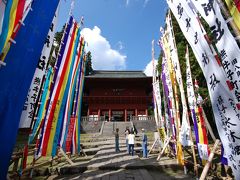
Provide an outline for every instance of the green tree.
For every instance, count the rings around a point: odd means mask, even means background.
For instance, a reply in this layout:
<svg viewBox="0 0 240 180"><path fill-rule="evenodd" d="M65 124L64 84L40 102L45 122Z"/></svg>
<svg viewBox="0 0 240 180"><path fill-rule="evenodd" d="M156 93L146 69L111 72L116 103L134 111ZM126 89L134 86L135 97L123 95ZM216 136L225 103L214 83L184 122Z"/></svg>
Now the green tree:
<svg viewBox="0 0 240 180"><path fill-rule="evenodd" d="M92 62L92 56L90 50L86 55L86 75L88 75L93 73Z"/></svg>
<svg viewBox="0 0 240 180"><path fill-rule="evenodd" d="M50 53L48 64L52 66L53 68L54 66L54 65L56 61L56 57L53 56L53 50L56 56L58 54L61 42L61 41L63 34L65 26L63 26L61 30L61 31L55 33L54 40L54 45L56 46L52 46Z"/></svg>

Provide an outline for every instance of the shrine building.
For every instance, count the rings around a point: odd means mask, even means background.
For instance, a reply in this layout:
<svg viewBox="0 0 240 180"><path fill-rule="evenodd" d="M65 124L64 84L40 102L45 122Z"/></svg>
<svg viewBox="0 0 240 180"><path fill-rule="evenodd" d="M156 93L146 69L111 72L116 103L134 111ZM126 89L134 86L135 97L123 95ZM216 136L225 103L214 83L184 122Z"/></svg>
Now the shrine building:
<svg viewBox="0 0 240 180"><path fill-rule="evenodd" d="M152 78L147 76L141 71L93 71L91 74L86 76L85 80L83 98L83 111L82 115L86 118L90 119L110 121L128 121L133 118L141 120L148 120L148 110L152 105Z"/></svg>

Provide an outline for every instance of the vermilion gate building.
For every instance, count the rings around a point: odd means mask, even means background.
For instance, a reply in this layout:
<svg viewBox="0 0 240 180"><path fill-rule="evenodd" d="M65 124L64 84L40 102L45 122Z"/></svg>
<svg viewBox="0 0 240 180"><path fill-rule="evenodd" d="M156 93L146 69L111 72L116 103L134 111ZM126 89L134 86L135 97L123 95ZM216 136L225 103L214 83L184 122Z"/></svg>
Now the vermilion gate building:
<svg viewBox="0 0 240 180"><path fill-rule="evenodd" d="M147 76L141 71L93 71L92 74L85 77L85 81L83 99L83 116L98 118L98 119L103 116L104 120L127 121L132 117L137 117L143 119L148 116L148 110L151 105L152 107L152 78Z"/></svg>

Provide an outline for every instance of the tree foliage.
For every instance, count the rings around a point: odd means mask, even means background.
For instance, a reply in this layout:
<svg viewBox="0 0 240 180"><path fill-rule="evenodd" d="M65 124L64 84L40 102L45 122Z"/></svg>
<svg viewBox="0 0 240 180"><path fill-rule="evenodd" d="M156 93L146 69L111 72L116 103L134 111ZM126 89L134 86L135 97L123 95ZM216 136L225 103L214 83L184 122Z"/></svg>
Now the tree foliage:
<svg viewBox="0 0 240 180"><path fill-rule="evenodd" d="M90 50L86 55L86 75L92 74L93 70L92 65L92 56Z"/></svg>

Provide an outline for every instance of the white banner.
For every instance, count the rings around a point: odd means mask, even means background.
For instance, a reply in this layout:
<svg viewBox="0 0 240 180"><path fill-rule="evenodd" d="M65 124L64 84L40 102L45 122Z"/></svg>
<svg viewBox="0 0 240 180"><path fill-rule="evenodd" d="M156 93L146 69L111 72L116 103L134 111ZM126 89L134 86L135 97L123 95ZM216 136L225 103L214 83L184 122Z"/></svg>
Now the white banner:
<svg viewBox="0 0 240 180"><path fill-rule="evenodd" d="M190 138L190 132L191 130L189 125L186 119L188 117L184 117L185 116L187 115L186 109L183 109L183 114L183 119L181 127L179 134L179 139L180 143L184 146L189 146L193 145L193 143Z"/></svg>
<svg viewBox="0 0 240 180"><path fill-rule="evenodd" d="M198 143L197 145L200 158L206 160L208 160L208 146L206 144L202 144Z"/></svg>
<svg viewBox="0 0 240 180"><path fill-rule="evenodd" d="M158 119L161 120L162 118L162 112L161 107L162 109L161 102L161 97L159 84L159 80L155 80L157 81L153 83L153 91L156 102L157 110ZM161 121L160 124L161 126L165 126L164 125Z"/></svg>
<svg viewBox="0 0 240 180"><path fill-rule="evenodd" d="M238 110L240 110L240 80L239 82L240 76L240 50L225 21L221 13L220 8L216 0L206 0L196 1L188 0L189 2L189 6L193 9L197 8L197 10L205 20L208 24L210 27L211 32L213 36L213 41L216 45L216 46L221 58L223 68L229 81L228 82L230 89L235 96Z"/></svg>
<svg viewBox="0 0 240 180"><path fill-rule="evenodd" d="M227 83L227 79L225 73L222 69L215 57L208 43L204 37L203 29L201 29L198 20L193 12L185 1L176 0L172 1L170 0L166 0L169 6L177 20L182 31L192 48L200 66L203 71L208 87L209 93L211 100L216 123L220 137L227 155L229 164L232 168L236 179L240 179L240 138L239 133L240 125L239 120L240 114L236 111L237 108L234 100L235 98L229 90ZM196 34L198 38L196 40Z"/></svg>
<svg viewBox="0 0 240 180"><path fill-rule="evenodd" d="M188 49L187 47L186 58L186 77L187 81L186 79L187 89L187 94L189 107L191 110L195 110L197 106L196 104L197 102L195 95L194 88L192 80L191 70L190 66L189 57ZM194 119L193 115L192 114L192 119Z"/></svg>
<svg viewBox="0 0 240 180"><path fill-rule="evenodd" d="M179 62L177 50L175 42L174 32L172 27L172 23L170 13L168 13L168 15L166 18L167 29L165 33L167 37L167 41L166 42L168 43L170 52L170 58L172 62L174 70L176 75L176 79L180 90L182 106L183 107L182 118L182 124L180 131L180 141L183 146L191 145L192 144L191 142L187 143L190 139L190 128L189 121L188 110L186 101L185 92L183 87L183 83L182 78L180 64Z"/></svg>
<svg viewBox="0 0 240 180"><path fill-rule="evenodd" d="M23 109L21 116L19 127L20 128L28 128L31 126L31 122L33 118L34 114L34 108L35 108L38 95L41 91L40 87L43 80L43 77L47 68L47 64L49 57L51 48L53 43L55 30L57 25L58 13L58 7L49 30L41 55L36 68L26 100Z"/></svg>

